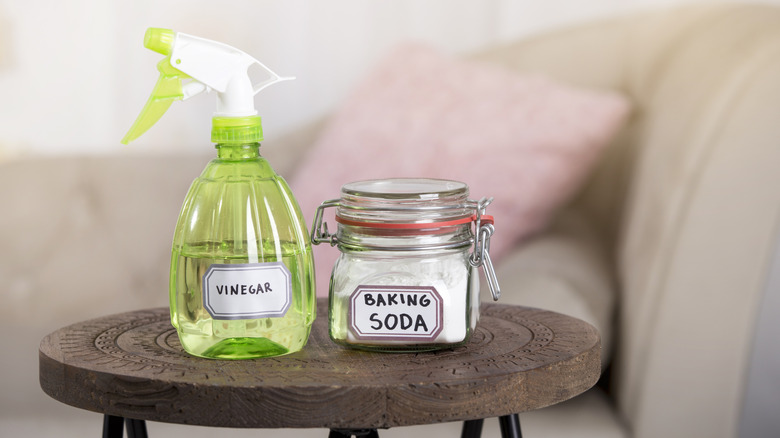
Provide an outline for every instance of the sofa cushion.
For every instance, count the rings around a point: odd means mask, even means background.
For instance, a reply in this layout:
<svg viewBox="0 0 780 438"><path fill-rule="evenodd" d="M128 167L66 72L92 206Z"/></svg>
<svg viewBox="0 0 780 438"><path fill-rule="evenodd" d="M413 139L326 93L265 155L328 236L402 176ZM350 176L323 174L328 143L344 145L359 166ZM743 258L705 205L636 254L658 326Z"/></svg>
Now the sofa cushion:
<svg viewBox="0 0 780 438"><path fill-rule="evenodd" d="M575 194L604 147L620 127L629 110L629 102L613 92L580 89L540 76L519 75L491 65L449 57L429 48L416 45L403 45L388 55L337 111L307 157L291 180L291 184L306 215L311 219L317 206L324 200L338 197L341 185L354 180L393 177L431 177L461 180L470 185L472 198L495 197L488 213L495 215L497 232L490 248L496 261L519 241L544 227L553 213ZM338 251L323 246L315 250L320 296L327 292L327 279Z"/></svg>
<svg viewBox="0 0 780 438"><path fill-rule="evenodd" d="M599 238L586 214L579 210L568 208L559 213L546 230L533 236L506 255L498 266L496 273L501 282L503 289L501 302L546 309L569 315L590 323L598 330L601 337L601 349L602 371L610 365L614 335L613 324L617 298L616 283L611 269L609 254L604 241Z"/></svg>

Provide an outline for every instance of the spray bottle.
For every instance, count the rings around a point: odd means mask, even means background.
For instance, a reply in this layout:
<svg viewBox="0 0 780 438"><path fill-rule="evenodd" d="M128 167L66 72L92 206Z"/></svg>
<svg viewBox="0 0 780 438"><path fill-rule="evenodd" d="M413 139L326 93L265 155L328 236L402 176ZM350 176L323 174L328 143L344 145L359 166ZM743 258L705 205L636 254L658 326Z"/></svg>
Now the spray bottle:
<svg viewBox="0 0 780 438"><path fill-rule="evenodd" d="M195 356L226 359L241 359L282 355L300 350L307 341L316 312L314 269L310 242L301 211L287 184L258 152L263 137L261 120L254 108L253 96L265 87L290 78L280 77L248 54L224 44L165 29L149 28L145 36L145 47L166 56L158 65L160 76L149 100L122 142L126 144L142 134L159 120L174 100L183 100L205 91L217 91L217 110L212 119L211 139L216 145L218 157L210 162L192 185L185 199L174 233L169 286L171 319L184 349ZM248 74L249 66L257 65L270 76L254 86Z"/></svg>

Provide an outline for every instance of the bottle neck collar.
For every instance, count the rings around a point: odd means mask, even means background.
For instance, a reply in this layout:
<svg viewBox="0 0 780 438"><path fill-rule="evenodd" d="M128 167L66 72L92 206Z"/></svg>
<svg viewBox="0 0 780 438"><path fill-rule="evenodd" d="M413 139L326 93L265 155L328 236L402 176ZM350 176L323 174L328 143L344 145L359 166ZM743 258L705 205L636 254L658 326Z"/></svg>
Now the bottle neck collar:
<svg viewBox="0 0 780 438"><path fill-rule="evenodd" d="M261 143L256 142L252 143L219 143L214 146L218 152L218 158L223 160L232 161L237 161L255 159L260 157L259 148Z"/></svg>

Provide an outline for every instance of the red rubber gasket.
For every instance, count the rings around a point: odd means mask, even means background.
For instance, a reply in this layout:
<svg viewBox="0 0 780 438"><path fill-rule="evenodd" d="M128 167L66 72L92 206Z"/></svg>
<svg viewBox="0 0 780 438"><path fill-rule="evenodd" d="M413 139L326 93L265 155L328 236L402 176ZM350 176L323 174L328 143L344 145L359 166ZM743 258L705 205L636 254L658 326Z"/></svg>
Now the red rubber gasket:
<svg viewBox="0 0 780 438"><path fill-rule="evenodd" d="M336 215L336 222L346 225L353 226L384 229L396 229L403 230L426 229L452 226L464 224L476 221L477 215L447 221L422 223L399 223L377 222L365 222L348 219ZM494 224L494 220L493 216L487 215L482 215L481 220L484 223Z"/></svg>

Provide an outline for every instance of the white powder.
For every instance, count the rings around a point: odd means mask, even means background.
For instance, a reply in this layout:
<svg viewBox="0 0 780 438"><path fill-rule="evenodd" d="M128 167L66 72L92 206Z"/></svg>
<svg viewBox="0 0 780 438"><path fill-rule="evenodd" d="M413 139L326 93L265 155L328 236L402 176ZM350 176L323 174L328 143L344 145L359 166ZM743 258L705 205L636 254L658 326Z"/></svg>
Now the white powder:
<svg viewBox="0 0 780 438"><path fill-rule="evenodd" d="M444 254L434 256L400 257L394 258L390 255L380 258L366 257L359 254L344 256L337 263L333 286L334 300L334 321L337 333L345 334L346 341L350 343L381 345L401 345L410 343L410 341L384 339L380 340L357 339L349 328L347 317L351 295L360 286L422 286L435 288L443 300L442 322L443 328L436 338L423 343L449 344L463 341L467 333L467 324L475 325L478 304L472 305L472 317L467 321L467 308L470 293L473 301L477 301L479 284L478 276L469 265L467 252L449 252Z"/></svg>

